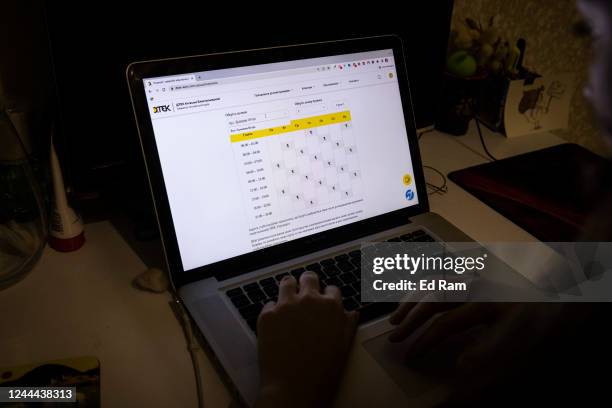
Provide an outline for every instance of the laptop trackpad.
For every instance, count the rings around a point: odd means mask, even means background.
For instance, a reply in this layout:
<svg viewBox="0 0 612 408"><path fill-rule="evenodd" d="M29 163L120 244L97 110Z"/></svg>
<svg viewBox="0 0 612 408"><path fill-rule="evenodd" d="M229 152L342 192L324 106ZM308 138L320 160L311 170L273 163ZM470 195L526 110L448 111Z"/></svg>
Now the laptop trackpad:
<svg viewBox="0 0 612 408"><path fill-rule="evenodd" d="M422 358L418 360L406 360L405 354L414 339L410 338L402 343L390 343L388 339L390 331L376 337L366 340L362 344L366 350L404 392L409 397L414 397L434 391L441 397L446 394L447 385L452 376L454 363L446 356L442 357Z"/></svg>

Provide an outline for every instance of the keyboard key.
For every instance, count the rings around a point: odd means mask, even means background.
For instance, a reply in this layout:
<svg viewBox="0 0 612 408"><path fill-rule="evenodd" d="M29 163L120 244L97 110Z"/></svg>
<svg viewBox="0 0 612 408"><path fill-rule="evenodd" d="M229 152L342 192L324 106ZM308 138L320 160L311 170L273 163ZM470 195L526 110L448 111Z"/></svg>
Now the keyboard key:
<svg viewBox="0 0 612 408"><path fill-rule="evenodd" d="M396 238L392 238L388 240L386 241L388 242L402 242L400 238L398 237L394 237Z"/></svg>
<svg viewBox="0 0 612 408"><path fill-rule="evenodd" d="M279 291L278 287L276 286L268 285L270 286L265 286L263 289L267 296L270 297L277 296Z"/></svg>
<svg viewBox="0 0 612 408"><path fill-rule="evenodd" d="M238 287L239 288L236 288L226 291L226 295L229 297L234 297L243 294L243 293L242 289Z"/></svg>
<svg viewBox="0 0 612 408"><path fill-rule="evenodd" d="M371 245L365 248L364 248L361 255L367 259L371 259L377 255L378 251L378 249L376 245ZM352 262L353 261L361 260L361 256L360 258L352 258Z"/></svg>
<svg viewBox="0 0 612 408"><path fill-rule="evenodd" d="M232 302L236 308L240 308L245 306L251 303L251 301L243 294L230 298Z"/></svg>
<svg viewBox="0 0 612 408"><path fill-rule="evenodd" d="M277 274L275 277L276 280L280 282L285 276L289 276L289 274L288 272L284 272L284 273Z"/></svg>
<svg viewBox="0 0 612 408"><path fill-rule="evenodd" d="M293 269L290 273L297 279L299 280L300 275L305 271L305 268L301 267L299 268Z"/></svg>
<svg viewBox="0 0 612 408"><path fill-rule="evenodd" d="M247 292L260 289L259 288L259 286L258 282L254 282L243 286L243 289Z"/></svg>
<svg viewBox="0 0 612 408"><path fill-rule="evenodd" d="M425 231L424 231L420 229L419 230L413 231L412 234L413 236L417 236L426 235Z"/></svg>
<svg viewBox="0 0 612 408"><path fill-rule="evenodd" d="M323 267L333 265L335 264L335 260L330 258L326 259L325 259L319 262Z"/></svg>
<svg viewBox="0 0 612 408"><path fill-rule="evenodd" d="M343 273L345 274L341 274L339 277L345 284L349 284L356 281L357 280L356 276L351 273Z"/></svg>
<svg viewBox="0 0 612 408"><path fill-rule="evenodd" d="M259 289L248 292L247 294L250 300L254 303L262 301L268 297L264 294L264 292Z"/></svg>
<svg viewBox="0 0 612 408"><path fill-rule="evenodd" d="M377 243L377 247L379 251L386 251L391 250L393 249L393 245L385 241Z"/></svg>
<svg viewBox="0 0 612 408"><path fill-rule="evenodd" d="M342 261L344 262L340 262L336 265L338 269L339 269L343 272L348 272L353 270L356 269L354 265L347 261Z"/></svg>
<svg viewBox="0 0 612 408"><path fill-rule="evenodd" d="M343 286L343 284L338 277L332 277L325 279L325 284L328 286L332 285L335 286L339 287Z"/></svg>
<svg viewBox="0 0 612 408"><path fill-rule="evenodd" d="M357 302L352 298L348 298L343 300L343 304L344 308L348 311L351 311L356 309L359 308L359 303Z"/></svg>
<svg viewBox="0 0 612 408"><path fill-rule="evenodd" d="M339 268L334 265L330 265L332 266L327 266L323 268L323 272L329 277L331 277L339 275L341 272Z"/></svg>
<svg viewBox="0 0 612 408"><path fill-rule="evenodd" d="M357 294L357 293L353 288L352 286L346 285L340 288L342 295L343 298L346 298L351 297Z"/></svg>
<svg viewBox="0 0 612 408"><path fill-rule="evenodd" d="M260 313L263 307L263 303L255 303L257 304L252 304L238 309L239 313L247 320L254 317L257 317Z"/></svg>
<svg viewBox="0 0 612 408"><path fill-rule="evenodd" d="M341 254L337 256L333 259L335 259L337 263L338 262L344 261L349 259L349 255L347 254Z"/></svg>
<svg viewBox="0 0 612 408"><path fill-rule="evenodd" d="M415 241L418 242L435 242L435 240L431 237L428 235L421 235L417 237L416 237Z"/></svg>
<svg viewBox="0 0 612 408"><path fill-rule="evenodd" d="M310 264L305 267L306 270L315 271L321 270L322 268L322 266L321 265L317 263L312 263L314 264Z"/></svg>
<svg viewBox="0 0 612 408"><path fill-rule="evenodd" d="M259 281L259 284L263 287L271 285L275 285L274 286L277 284L275 279L273 277L269 277Z"/></svg>
<svg viewBox="0 0 612 408"><path fill-rule="evenodd" d="M360 258L361 256L361 250L352 250L354 251L350 251L348 254L350 258Z"/></svg>

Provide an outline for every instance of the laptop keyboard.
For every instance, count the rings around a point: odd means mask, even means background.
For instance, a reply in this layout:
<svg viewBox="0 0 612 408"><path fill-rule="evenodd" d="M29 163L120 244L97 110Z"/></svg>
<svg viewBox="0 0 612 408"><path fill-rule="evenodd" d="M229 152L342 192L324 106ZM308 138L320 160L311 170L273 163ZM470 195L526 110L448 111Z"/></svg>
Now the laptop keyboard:
<svg viewBox="0 0 612 408"><path fill-rule="evenodd" d="M256 326L258 317L265 303L272 301L277 301L280 280L287 275L293 275L298 281L301 274L307 270L315 272L319 277L321 289L329 285L337 286L341 291L344 308L348 311L356 310L360 312L360 324L374 319L393 311L398 303L364 302L360 301L361 283L361 250L357 249L344 253L265 278L226 291L226 294L251 329L256 333ZM388 239L387 242L434 242L435 240L423 230L416 231Z"/></svg>

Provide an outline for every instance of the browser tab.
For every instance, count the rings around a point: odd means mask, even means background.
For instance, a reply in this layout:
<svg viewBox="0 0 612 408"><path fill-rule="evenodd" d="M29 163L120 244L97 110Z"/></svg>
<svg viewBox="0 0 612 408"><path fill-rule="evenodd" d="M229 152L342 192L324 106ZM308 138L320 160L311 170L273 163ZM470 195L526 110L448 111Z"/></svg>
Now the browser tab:
<svg viewBox="0 0 612 408"><path fill-rule="evenodd" d="M207 175L198 187L188 187L194 203L175 201L171 205L184 267L188 269L277 244L418 203L420 199L406 182L413 174L392 50L376 51L223 69L168 77L145 79L145 88L153 99L149 101L152 122L168 189L174 191L173 197L186 196L180 191L202 175ZM205 254L192 248L188 233L203 215L195 213L203 206L215 206L210 201L214 195L224 206L209 213L229 215L208 221L206 231L213 229L215 238L227 232L236 245L231 246L232 253Z"/></svg>

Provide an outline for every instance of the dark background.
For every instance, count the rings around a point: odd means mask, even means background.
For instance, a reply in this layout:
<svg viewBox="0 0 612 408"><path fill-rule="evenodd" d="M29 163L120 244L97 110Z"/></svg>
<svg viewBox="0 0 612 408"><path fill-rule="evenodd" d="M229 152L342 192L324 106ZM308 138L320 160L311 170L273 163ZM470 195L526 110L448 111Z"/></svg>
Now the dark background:
<svg viewBox="0 0 612 408"><path fill-rule="evenodd" d="M427 2L407 2L403 9L384 3L348 3L339 5L288 3L276 6L270 5L232 3L222 7L212 7L210 3L203 2L187 5L181 2L129 2L78 7L64 2L46 1L45 8L57 89L58 125L64 157L65 176L78 202L105 196L122 202L134 216L150 212L147 186L125 76L125 68L130 63L138 60L180 56L393 33L401 36L404 42L418 128L433 124L433 107L443 66L452 10L452 0L436 0Z"/></svg>

